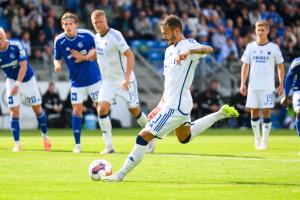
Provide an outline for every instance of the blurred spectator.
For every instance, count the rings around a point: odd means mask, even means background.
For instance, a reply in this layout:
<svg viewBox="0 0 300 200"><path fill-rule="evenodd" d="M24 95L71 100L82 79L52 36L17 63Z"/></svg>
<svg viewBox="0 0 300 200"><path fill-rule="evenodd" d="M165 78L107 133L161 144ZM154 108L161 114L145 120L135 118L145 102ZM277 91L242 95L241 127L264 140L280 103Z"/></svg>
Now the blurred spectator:
<svg viewBox="0 0 300 200"><path fill-rule="evenodd" d="M221 49L226 42L226 37L224 31L224 26L220 25L219 27L218 25L217 32L214 33L212 37L212 44L215 49L216 56L217 55L218 55Z"/></svg>
<svg viewBox="0 0 300 200"><path fill-rule="evenodd" d="M21 35L21 39L22 43L23 44L27 54L30 58L31 54L31 48L30 35L28 31L24 31Z"/></svg>
<svg viewBox="0 0 300 200"><path fill-rule="evenodd" d="M48 86L48 90L46 92L42 97L42 106L44 109L47 115L48 125L49 128L61 128L65 127L65 123L63 119L63 115L62 111L63 109L63 105L61 100L59 94L56 89L55 83L51 81Z"/></svg>
<svg viewBox="0 0 300 200"><path fill-rule="evenodd" d="M115 26L118 31L119 29L122 34L123 32L123 34L127 41L128 41L132 40L135 36L134 33L134 29L131 14L130 10L126 9L124 11L123 9L121 16L117 17L115 20Z"/></svg>
<svg viewBox="0 0 300 200"><path fill-rule="evenodd" d="M218 62L220 63L226 61L224 60L237 61L239 57L238 55L238 51L236 45L232 39L231 38L227 38L226 42L222 47L218 58Z"/></svg>
<svg viewBox="0 0 300 200"><path fill-rule="evenodd" d="M138 17L133 20L133 24L135 32L136 37L137 37L140 39L153 39L154 37L153 33L154 33L152 26L150 22L150 20L146 15L145 11L140 11L138 15Z"/></svg>
<svg viewBox="0 0 300 200"><path fill-rule="evenodd" d="M40 30L40 28L37 24L34 18L30 18L29 21L29 25L28 30L30 34L31 44L33 44L37 42L38 35Z"/></svg>
<svg viewBox="0 0 300 200"><path fill-rule="evenodd" d="M249 128L251 127L250 122L250 116L249 111L246 107L246 97L241 95L239 91L231 97L230 102L231 105L235 106L240 115L238 118L232 119L235 120L236 120L236 126L242 128ZM232 125L235 126L234 122Z"/></svg>
<svg viewBox="0 0 300 200"><path fill-rule="evenodd" d="M201 94L199 98L197 98L198 100L198 104L200 107L201 112L201 116L205 116L214 112L218 111L223 103L222 100L221 95L218 90L218 84L219 84L217 80L212 80L210 83L209 88Z"/></svg>

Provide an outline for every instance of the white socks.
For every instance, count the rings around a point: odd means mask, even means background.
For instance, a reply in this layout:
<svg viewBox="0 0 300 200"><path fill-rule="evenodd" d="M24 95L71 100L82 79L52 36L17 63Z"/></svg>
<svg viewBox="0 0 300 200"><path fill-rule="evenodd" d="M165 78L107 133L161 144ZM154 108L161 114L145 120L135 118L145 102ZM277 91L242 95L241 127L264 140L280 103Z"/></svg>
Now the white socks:
<svg viewBox="0 0 300 200"><path fill-rule="evenodd" d="M268 142L269 134L271 129L272 123L270 122L268 123L263 123L262 128L262 141L266 144Z"/></svg>
<svg viewBox="0 0 300 200"><path fill-rule="evenodd" d="M140 126L140 127L144 128L148 122L147 117L142 111L141 114L139 118L137 118L137 122Z"/></svg>
<svg viewBox="0 0 300 200"><path fill-rule="evenodd" d="M122 179L134 168L138 165L143 158L144 157L147 146L145 145L143 145L135 144L135 146L127 158L121 169L117 172L121 177L122 175Z"/></svg>
<svg viewBox="0 0 300 200"><path fill-rule="evenodd" d="M251 124L252 128L255 138L255 140L259 141L261 139L260 132L260 120L252 121L251 119Z"/></svg>
<svg viewBox="0 0 300 200"><path fill-rule="evenodd" d="M191 140L201 133L208 129L210 127L217 121L225 118L225 115L220 112L217 112L210 114L197 120L191 123L194 124L191 127Z"/></svg>
<svg viewBox="0 0 300 200"><path fill-rule="evenodd" d="M105 143L106 149L113 149L112 138L112 127L111 122L109 116L104 117L106 118L100 118L99 116L99 125L102 132L103 138Z"/></svg>

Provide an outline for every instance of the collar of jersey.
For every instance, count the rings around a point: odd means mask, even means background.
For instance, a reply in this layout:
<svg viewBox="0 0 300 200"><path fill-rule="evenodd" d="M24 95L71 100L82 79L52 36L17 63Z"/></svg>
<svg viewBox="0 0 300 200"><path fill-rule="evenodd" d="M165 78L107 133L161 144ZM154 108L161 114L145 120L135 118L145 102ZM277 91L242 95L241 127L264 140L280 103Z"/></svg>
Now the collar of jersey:
<svg viewBox="0 0 300 200"><path fill-rule="evenodd" d="M110 28L110 26L107 31L102 35L100 34L101 37L103 37L109 32Z"/></svg>
<svg viewBox="0 0 300 200"><path fill-rule="evenodd" d="M257 40L256 43L258 46L264 46L268 44L269 42L268 40L266 43L262 44L258 44Z"/></svg>
<svg viewBox="0 0 300 200"><path fill-rule="evenodd" d="M65 38L70 41L74 41L77 37L78 33L78 31L76 31L76 35L72 38L68 37L66 33L65 36Z"/></svg>

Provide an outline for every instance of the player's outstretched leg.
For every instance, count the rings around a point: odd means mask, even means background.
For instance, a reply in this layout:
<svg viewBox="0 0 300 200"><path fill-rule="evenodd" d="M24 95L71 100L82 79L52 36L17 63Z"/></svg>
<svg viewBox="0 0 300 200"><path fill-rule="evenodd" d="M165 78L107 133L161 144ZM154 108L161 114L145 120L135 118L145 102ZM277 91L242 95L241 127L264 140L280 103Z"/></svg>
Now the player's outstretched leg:
<svg viewBox="0 0 300 200"><path fill-rule="evenodd" d="M296 123L295 122L296 130L297 130L298 137L300 138L300 120L298 119L298 116L296 117ZM300 150L298 154L300 155ZM298 115L298 114L297 114Z"/></svg>
<svg viewBox="0 0 300 200"><path fill-rule="evenodd" d="M43 112L39 115L37 115L37 118L39 125L41 129L43 141L44 149L46 151L50 151L51 149L51 142L48 135L48 131L46 115L44 111L41 111Z"/></svg>
<svg viewBox="0 0 300 200"><path fill-rule="evenodd" d="M75 146L73 150L73 153L79 153L81 152L81 148L80 139L81 135L82 121L81 116L78 116L73 114L72 117L72 127L75 140Z"/></svg>
<svg viewBox="0 0 300 200"><path fill-rule="evenodd" d="M143 139L139 134L137 137L135 146L127 158L122 167L119 171L114 174L110 176L105 177L101 180L108 182L119 182L123 180L126 175L138 165L143 158L146 151L147 146L148 142Z"/></svg>
<svg viewBox="0 0 300 200"><path fill-rule="evenodd" d="M13 152L17 152L21 151L20 140L20 133L19 118L11 118L11 132L13 136L15 145L14 146L12 150Z"/></svg>
<svg viewBox="0 0 300 200"><path fill-rule="evenodd" d="M233 107L226 104L222 106L219 111L216 112L208 115L197 120L191 123L193 124L191 127L191 140L210 127L216 122L225 118L236 117L240 116L239 115L238 111Z"/></svg>

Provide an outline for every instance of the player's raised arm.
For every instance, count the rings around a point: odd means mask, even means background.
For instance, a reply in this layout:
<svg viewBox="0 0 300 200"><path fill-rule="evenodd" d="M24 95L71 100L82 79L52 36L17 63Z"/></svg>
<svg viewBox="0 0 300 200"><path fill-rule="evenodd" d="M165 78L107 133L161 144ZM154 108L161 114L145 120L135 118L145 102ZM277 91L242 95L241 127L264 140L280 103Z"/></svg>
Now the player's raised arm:
<svg viewBox="0 0 300 200"><path fill-rule="evenodd" d="M176 59L177 64L181 63L180 62L180 61L185 60L188 56L193 54L196 55L202 55L211 54L213 52L213 48L209 46L203 45L200 46L200 47L193 49L189 50L178 55Z"/></svg>
<svg viewBox="0 0 300 200"><path fill-rule="evenodd" d="M244 96L246 96L246 80L248 76L249 70L249 64L245 63L243 63L241 71L241 78L240 93Z"/></svg>
<svg viewBox="0 0 300 200"><path fill-rule="evenodd" d="M285 71L283 63L281 63L277 65L278 72L279 84L278 90L278 94L280 97L283 93L284 81Z"/></svg>

